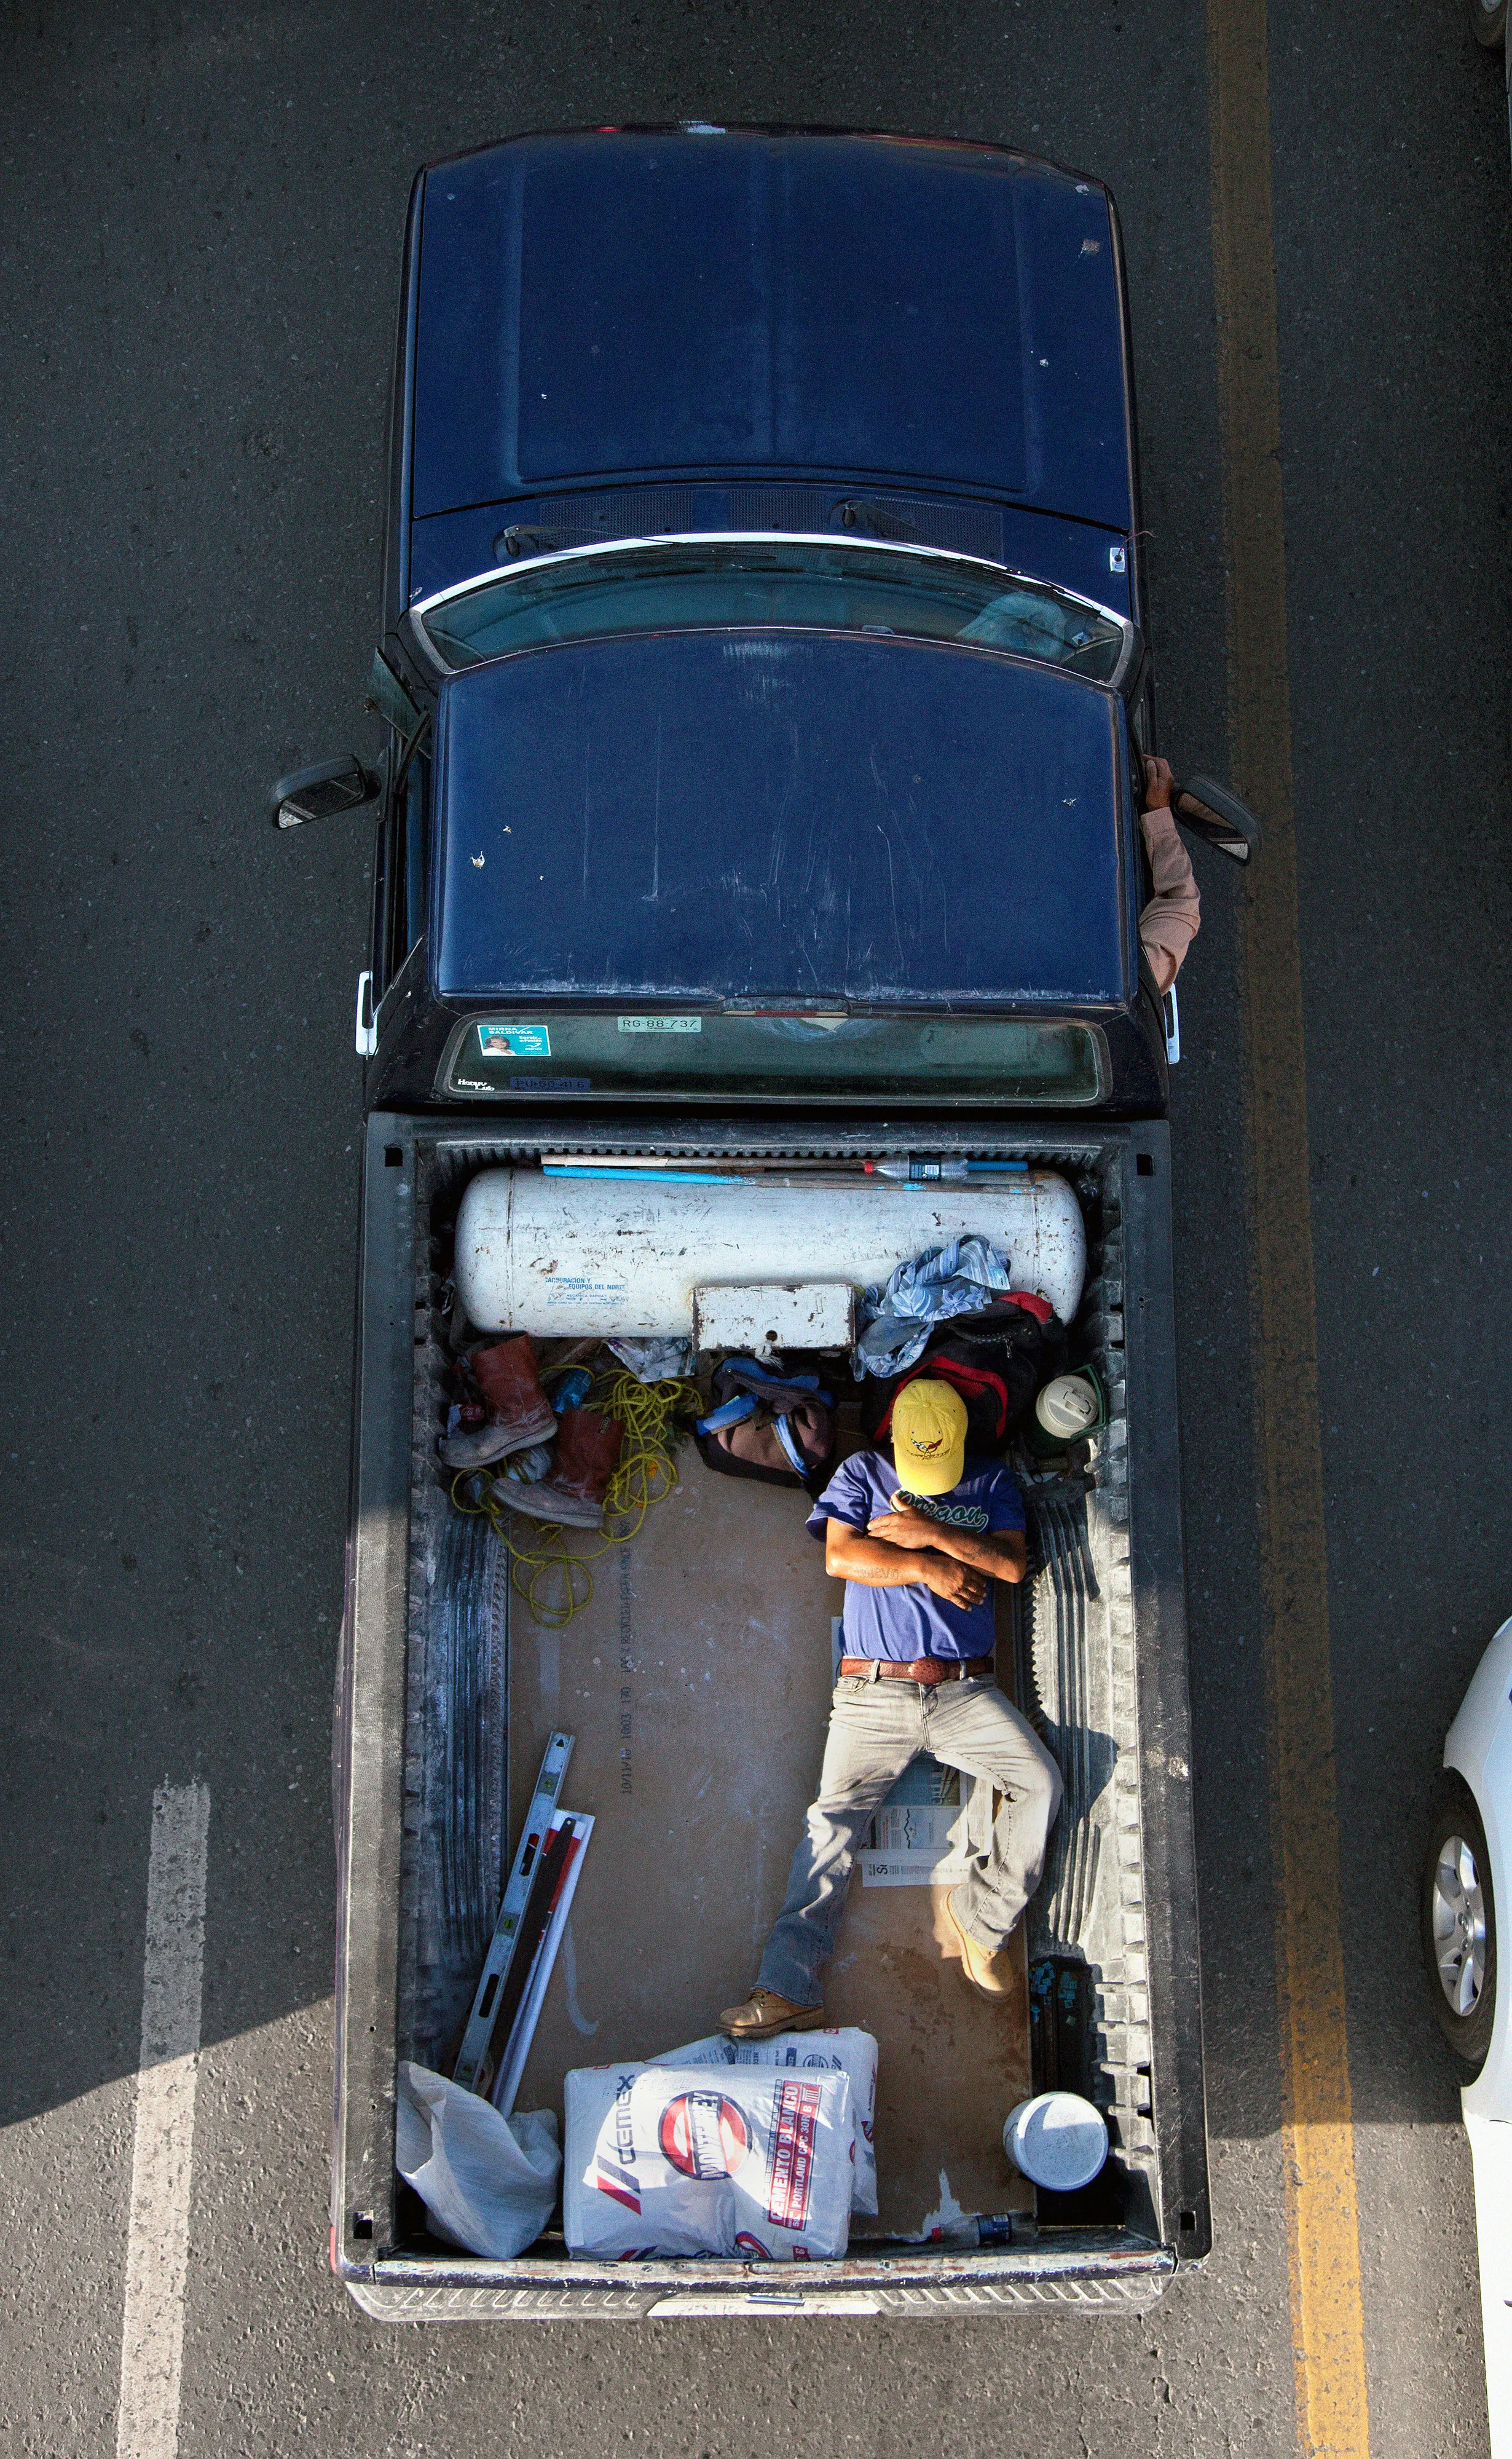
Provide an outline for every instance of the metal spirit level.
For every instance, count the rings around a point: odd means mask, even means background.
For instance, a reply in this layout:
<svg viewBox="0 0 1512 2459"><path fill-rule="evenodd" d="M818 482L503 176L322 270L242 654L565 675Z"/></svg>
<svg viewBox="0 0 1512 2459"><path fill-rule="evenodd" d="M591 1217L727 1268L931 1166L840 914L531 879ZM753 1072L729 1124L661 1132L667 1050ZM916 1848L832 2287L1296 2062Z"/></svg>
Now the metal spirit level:
<svg viewBox="0 0 1512 2459"><path fill-rule="evenodd" d="M453 2079L464 2088L487 2094L497 2070L497 2058L491 2054L500 1996L510 1973L553 1812L574 1746L575 1735L556 1731L550 1736L502 1902L494 1932L482 1968L470 2018L453 2071Z"/></svg>

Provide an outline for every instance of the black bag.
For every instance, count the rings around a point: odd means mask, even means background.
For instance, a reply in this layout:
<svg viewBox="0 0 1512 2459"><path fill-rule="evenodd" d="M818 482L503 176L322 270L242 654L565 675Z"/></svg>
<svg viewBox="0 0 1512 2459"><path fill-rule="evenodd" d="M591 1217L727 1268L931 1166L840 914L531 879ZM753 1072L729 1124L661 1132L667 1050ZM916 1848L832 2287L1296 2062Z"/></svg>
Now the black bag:
<svg viewBox="0 0 1512 2459"><path fill-rule="evenodd" d="M1059 1371L1065 1329L1044 1299L1015 1293L980 1312L946 1319L931 1335L922 1358L896 1377L867 1381L863 1394L862 1429L871 1443L888 1440L895 1397L909 1382L925 1376L950 1383L965 1401L968 1419L967 1450L976 1454L999 1454L1044 1381Z"/></svg>
<svg viewBox="0 0 1512 2459"><path fill-rule="evenodd" d="M705 1464L720 1473L819 1493L833 1465L837 1442L836 1415L831 1398L813 1375L789 1376L748 1357L729 1358L714 1372L711 1411L695 1422L695 1439Z"/></svg>

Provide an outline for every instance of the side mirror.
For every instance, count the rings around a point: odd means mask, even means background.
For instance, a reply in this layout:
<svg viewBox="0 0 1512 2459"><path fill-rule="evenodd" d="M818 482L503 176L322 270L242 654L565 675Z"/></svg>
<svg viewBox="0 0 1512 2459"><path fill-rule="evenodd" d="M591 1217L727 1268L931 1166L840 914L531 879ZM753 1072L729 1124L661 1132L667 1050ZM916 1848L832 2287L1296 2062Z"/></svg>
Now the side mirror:
<svg viewBox="0 0 1512 2459"><path fill-rule="evenodd" d="M1260 850L1259 823L1239 799L1206 776L1196 775L1172 789L1172 809L1177 820L1196 835L1237 862L1246 863Z"/></svg>
<svg viewBox="0 0 1512 2459"><path fill-rule="evenodd" d="M378 797L381 781L354 754L298 770L280 779L270 791L267 815L278 830L288 830L362 807Z"/></svg>

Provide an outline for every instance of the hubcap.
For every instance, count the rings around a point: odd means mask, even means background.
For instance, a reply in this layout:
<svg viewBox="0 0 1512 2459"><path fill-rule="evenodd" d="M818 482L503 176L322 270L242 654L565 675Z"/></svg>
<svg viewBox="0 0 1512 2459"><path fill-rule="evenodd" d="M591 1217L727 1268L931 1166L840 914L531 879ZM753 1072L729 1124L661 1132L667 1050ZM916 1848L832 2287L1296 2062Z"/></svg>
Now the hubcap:
<svg viewBox="0 0 1512 2459"><path fill-rule="evenodd" d="M1459 2016L1469 2016L1477 2006L1484 1981L1486 1940L1484 1899L1474 1852L1468 1842L1458 1835L1447 1838L1441 1846L1433 1887L1433 1923L1436 1960L1439 1978L1448 2004Z"/></svg>

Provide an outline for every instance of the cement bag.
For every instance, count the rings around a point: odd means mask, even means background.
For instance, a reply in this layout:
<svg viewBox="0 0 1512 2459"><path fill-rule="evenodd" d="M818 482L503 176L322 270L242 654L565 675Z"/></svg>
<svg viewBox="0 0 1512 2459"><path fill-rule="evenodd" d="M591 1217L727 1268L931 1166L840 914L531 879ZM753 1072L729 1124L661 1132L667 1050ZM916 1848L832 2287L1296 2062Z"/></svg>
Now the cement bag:
<svg viewBox="0 0 1512 2459"><path fill-rule="evenodd" d="M631 2064L569 2071L565 2081L566 2136L564 2231L570 2254L598 2258L695 2257L786 2260L842 2257L848 2245L854 2134L849 2076L838 2070L794 2071Z"/></svg>
<svg viewBox="0 0 1512 2459"><path fill-rule="evenodd" d="M874 2143L874 2117L878 2050L875 2039L857 2028L835 2028L782 2034L754 2042L738 2043L719 2034L665 2053L649 2063L659 2066L751 2067L842 2070L850 2077L855 2129L851 2210L870 2215L877 2214L877 2180Z"/></svg>
<svg viewBox="0 0 1512 2459"><path fill-rule="evenodd" d="M397 2074L396 2167L426 2203L433 2234L481 2256L512 2259L535 2241L550 2219L556 2204L561 2159L553 2110L503 2117L487 2100L429 2070L402 2060Z"/></svg>

